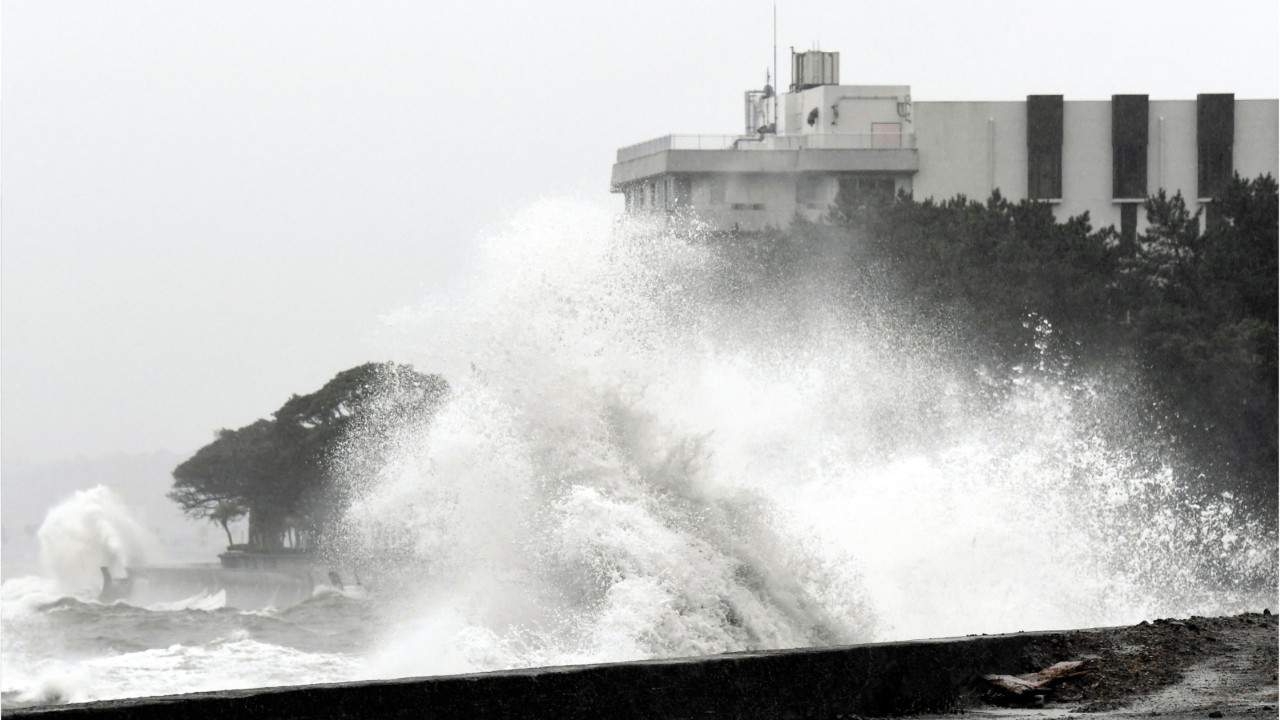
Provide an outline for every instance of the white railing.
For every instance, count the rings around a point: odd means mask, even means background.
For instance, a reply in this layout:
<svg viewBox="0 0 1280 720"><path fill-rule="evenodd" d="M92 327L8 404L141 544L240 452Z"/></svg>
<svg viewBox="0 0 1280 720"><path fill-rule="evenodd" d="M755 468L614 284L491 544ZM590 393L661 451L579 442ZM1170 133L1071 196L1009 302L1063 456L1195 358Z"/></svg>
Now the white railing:
<svg viewBox="0 0 1280 720"><path fill-rule="evenodd" d="M915 137L913 133L815 133L799 135L669 135L621 148L617 152L617 162L624 162L670 150L722 150L735 148L745 150L854 149L915 149Z"/></svg>
<svg viewBox="0 0 1280 720"><path fill-rule="evenodd" d="M834 133L832 134L814 134L795 136L783 136L789 139L795 138L802 141L802 147L810 149L911 149L915 147L915 133Z"/></svg>
<svg viewBox="0 0 1280 720"><path fill-rule="evenodd" d="M731 148L734 142L743 136L731 135L668 135L622 148L617 151L617 162L623 162L673 149L688 150L721 150Z"/></svg>
<svg viewBox="0 0 1280 720"><path fill-rule="evenodd" d="M910 149L915 147L915 136L911 133L835 133L823 134L816 133L801 135L765 136L764 140L758 143L742 143L739 147L746 149L775 150L824 149L863 149L867 150L888 149Z"/></svg>

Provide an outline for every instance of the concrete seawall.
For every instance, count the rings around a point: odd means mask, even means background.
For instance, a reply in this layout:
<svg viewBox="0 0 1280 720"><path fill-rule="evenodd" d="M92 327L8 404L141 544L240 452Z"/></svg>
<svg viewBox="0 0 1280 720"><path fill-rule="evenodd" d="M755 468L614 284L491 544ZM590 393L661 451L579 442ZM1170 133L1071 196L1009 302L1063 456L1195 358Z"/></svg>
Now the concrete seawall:
<svg viewBox="0 0 1280 720"><path fill-rule="evenodd" d="M709 657L505 671L465 675L216 692L9 710L5 718L93 719L208 718L418 718L445 717L496 718L830 718L949 710L980 674L1014 672L1031 648L1053 643L1060 633L1014 634L811 649L727 654Z"/></svg>

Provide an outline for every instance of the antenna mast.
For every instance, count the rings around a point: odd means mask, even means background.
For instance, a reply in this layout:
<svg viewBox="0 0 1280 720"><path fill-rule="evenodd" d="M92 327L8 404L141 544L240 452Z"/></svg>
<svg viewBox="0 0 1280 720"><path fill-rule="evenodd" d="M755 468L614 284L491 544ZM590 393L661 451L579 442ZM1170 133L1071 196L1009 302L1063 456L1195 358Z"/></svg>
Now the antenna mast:
<svg viewBox="0 0 1280 720"><path fill-rule="evenodd" d="M774 80L773 105L773 116L774 134L776 135L778 131L778 122L777 101L780 85L777 69L777 16L776 1L773 4L773 76Z"/></svg>

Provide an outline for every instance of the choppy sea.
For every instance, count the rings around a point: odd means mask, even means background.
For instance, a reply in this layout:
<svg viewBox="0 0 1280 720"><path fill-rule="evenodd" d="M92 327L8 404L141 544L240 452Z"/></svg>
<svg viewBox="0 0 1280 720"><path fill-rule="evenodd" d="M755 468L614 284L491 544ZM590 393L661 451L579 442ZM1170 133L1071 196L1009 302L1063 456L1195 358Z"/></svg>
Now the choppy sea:
<svg viewBox="0 0 1280 720"><path fill-rule="evenodd" d="M371 603L356 592L327 591L299 605L281 610L244 611L223 606L218 594L157 607L134 607L124 603L107 604L69 597L53 598L32 587L24 595L12 581L6 583L3 629L3 708L223 689L326 682L363 677L363 658L372 639L367 627L373 621Z"/></svg>

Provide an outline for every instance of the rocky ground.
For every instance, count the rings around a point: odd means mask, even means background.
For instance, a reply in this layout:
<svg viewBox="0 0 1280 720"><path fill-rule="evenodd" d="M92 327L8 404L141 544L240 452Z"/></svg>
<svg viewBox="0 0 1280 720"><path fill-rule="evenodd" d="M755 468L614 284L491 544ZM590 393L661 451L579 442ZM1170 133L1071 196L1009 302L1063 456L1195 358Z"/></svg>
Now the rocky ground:
<svg viewBox="0 0 1280 720"><path fill-rule="evenodd" d="M1277 649L1278 645L1277 616L1268 612L1216 618L1162 619L1130 627L1072 632L1053 636L1032 647L1024 657L1024 667L1014 672L1031 673L1066 660L1086 660L1087 674L1061 680L1045 692L1014 698L994 689L977 688L963 701L960 714L1009 718L1049 718L1058 717L1107 718L1163 717L1184 718L1276 718L1278 703Z"/></svg>

